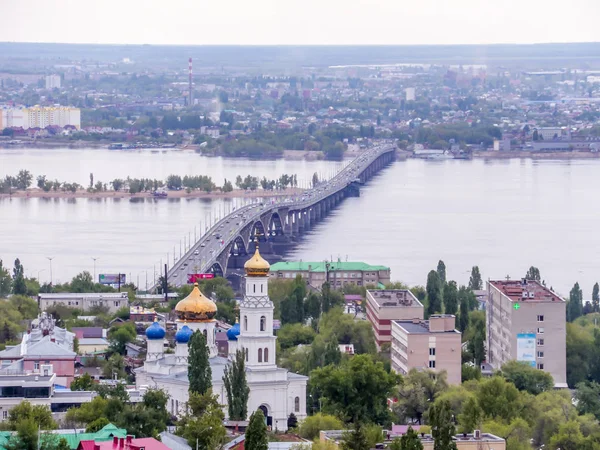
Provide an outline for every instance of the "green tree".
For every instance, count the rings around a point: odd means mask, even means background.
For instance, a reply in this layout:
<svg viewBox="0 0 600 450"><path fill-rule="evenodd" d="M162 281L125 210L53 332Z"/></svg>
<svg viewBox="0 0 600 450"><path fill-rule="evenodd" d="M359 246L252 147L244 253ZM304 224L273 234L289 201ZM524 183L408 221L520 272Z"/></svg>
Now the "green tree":
<svg viewBox="0 0 600 450"><path fill-rule="evenodd" d="M122 379L126 377L125 366L125 361L122 355L116 353L111 355L109 359L104 362L103 369L103 377L111 379Z"/></svg>
<svg viewBox="0 0 600 450"><path fill-rule="evenodd" d="M315 172L312 177L312 186L313 188L319 184L319 180L317 172Z"/></svg>
<svg viewBox="0 0 600 450"><path fill-rule="evenodd" d="M480 429L483 416L483 412L478 404L477 399L473 396L468 397L463 406L462 413L458 417L458 421L460 425L460 431L464 433L472 433L476 429Z"/></svg>
<svg viewBox="0 0 600 450"><path fill-rule="evenodd" d="M108 339L110 343L110 347L113 352L123 355L126 353L126 344L135 341L137 334L135 326L133 322L128 322L124 323L119 323L112 326L109 330L108 335Z"/></svg>
<svg viewBox="0 0 600 450"><path fill-rule="evenodd" d="M12 290L12 281L9 270L4 267L1 258L0 261L0 298L4 298L8 296Z"/></svg>
<svg viewBox="0 0 600 450"><path fill-rule="evenodd" d="M529 392L534 395L537 395L543 392L554 388L554 381L551 375L548 373L533 367L529 364L525 362L515 361L509 361L503 365L501 371L505 379L513 383L517 389Z"/></svg>
<svg viewBox="0 0 600 450"><path fill-rule="evenodd" d="M582 291L580 288L578 283L576 282L570 292L569 300L567 304L567 321L572 322L582 315L583 311L582 295Z"/></svg>
<svg viewBox="0 0 600 450"><path fill-rule="evenodd" d="M433 270L429 272L427 279L426 292L427 290L427 310L426 312L427 316L442 312L442 287L440 279L438 273Z"/></svg>
<svg viewBox="0 0 600 450"><path fill-rule="evenodd" d="M190 398L188 404L191 410L192 414L184 417L179 423L177 432L187 440L189 445L193 448L212 449L219 449L225 442L226 434L226 430L223 425L224 415L215 395L209 392L203 395L195 392L190 392Z"/></svg>
<svg viewBox="0 0 600 450"><path fill-rule="evenodd" d="M533 266L531 266L528 270L525 276L526 279L529 280L537 281L541 281L540 272L538 268Z"/></svg>
<svg viewBox="0 0 600 450"><path fill-rule="evenodd" d="M455 450L457 449L455 441L452 439L456 431L454 425L452 411L449 402L445 401L436 402L430 407L428 412L429 420L432 430L432 434L434 441L434 450Z"/></svg>
<svg viewBox="0 0 600 450"><path fill-rule="evenodd" d="M576 385L575 399L577 402L577 409L580 414L593 414L597 419L600 418L600 384L593 382L581 382Z"/></svg>
<svg viewBox="0 0 600 450"><path fill-rule="evenodd" d="M576 323L566 323L566 342L567 382L570 388L574 388L579 383L589 379L591 371L591 365L595 365L596 358L590 359L590 355L595 353L591 349L595 348L593 336Z"/></svg>
<svg viewBox="0 0 600 450"><path fill-rule="evenodd" d="M447 315L448 314L456 315L458 308L458 290L457 283L451 280L444 285L443 293L444 311Z"/></svg>
<svg viewBox="0 0 600 450"><path fill-rule="evenodd" d="M79 293L96 292L96 284L93 279L91 274L87 270L76 275L72 280L70 284L70 292Z"/></svg>
<svg viewBox="0 0 600 450"><path fill-rule="evenodd" d="M9 429L13 430L17 430L17 427L20 422L28 420L32 420L36 425L36 430L38 426L42 429L47 430L55 429L57 426L55 421L53 420L51 411L47 406L41 405L33 405L27 401L23 401L14 407L9 411L8 424Z"/></svg>
<svg viewBox="0 0 600 450"><path fill-rule="evenodd" d="M24 270L23 266L18 258L15 261L13 270L12 293L18 295L27 295L27 290L24 274Z"/></svg>
<svg viewBox="0 0 600 450"><path fill-rule="evenodd" d="M442 283L442 287L446 282L446 268L445 263L441 260L439 260L437 267L437 271L440 281Z"/></svg>
<svg viewBox="0 0 600 450"><path fill-rule="evenodd" d="M22 315L24 319L32 320L38 317L39 310L38 306L37 301L29 297L22 295L12 295L10 298L10 302L13 307Z"/></svg>
<svg viewBox="0 0 600 450"><path fill-rule="evenodd" d="M593 286L592 297L593 312L600 312L600 287L598 283L597 281ZM0 268L1 266L1 260L0 262Z"/></svg>
<svg viewBox="0 0 600 450"><path fill-rule="evenodd" d="M448 388L447 375L445 371L438 373L429 370L419 371L415 369L411 369L408 374L404 377L402 385L398 388L397 395L398 400L394 408L394 412L398 416L399 422L404 422L410 419L421 424L424 415L429 405L433 403L441 393L445 392Z"/></svg>
<svg viewBox="0 0 600 450"><path fill-rule="evenodd" d="M84 374L74 379L71 384L70 389L73 391L92 391L94 384L93 379L88 373L84 373Z"/></svg>
<svg viewBox="0 0 600 450"><path fill-rule="evenodd" d="M247 404L250 391L246 381L245 364L245 353L242 349L237 349L235 358L226 368L224 373L223 380L227 396L229 419L242 421L247 419Z"/></svg>
<svg viewBox="0 0 600 450"><path fill-rule="evenodd" d="M389 417L387 405L387 399L400 379L397 375L386 372L381 362L375 362L369 354L357 355L337 366L332 365L316 369L310 375L310 387L314 397L320 395L322 402L322 410L326 413L336 414L348 421L354 421L359 420L382 424L386 423Z"/></svg>
<svg viewBox="0 0 600 450"><path fill-rule="evenodd" d="M99 431L107 425L111 423L110 422L107 418L103 417L101 417L97 419L88 424L86 428L86 433L95 433Z"/></svg>
<svg viewBox="0 0 600 450"><path fill-rule="evenodd" d="M305 318L318 319L321 314L321 307L322 309L321 303L322 301L321 296L314 292L310 292L307 297L304 304L304 312Z"/></svg>
<svg viewBox="0 0 600 450"><path fill-rule="evenodd" d="M115 192L116 191L120 191L124 184L124 181L121 179L114 179L114 180L110 182Z"/></svg>
<svg viewBox="0 0 600 450"><path fill-rule="evenodd" d="M286 324L281 327L277 334L277 340L282 350L300 345L306 345L312 343L315 338L316 334L313 328L297 323L292 324Z"/></svg>
<svg viewBox="0 0 600 450"><path fill-rule="evenodd" d="M190 338L189 345L188 371L189 387L189 391L201 394L205 394L212 388L212 373L209 362L209 353L205 337L203 333L198 330Z"/></svg>
<svg viewBox="0 0 600 450"><path fill-rule="evenodd" d="M233 186L232 182L225 179L223 184L222 191L226 193L234 191L233 190Z"/></svg>
<svg viewBox="0 0 600 450"><path fill-rule="evenodd" d="M469 325L469 309L466 297L462 297L460 304L460 311L458 319L458 329L463 333L466 331Z"/></svg>
<svg viewBox="0 0 600 450"><path fill-rule="evenodd" d="M479 268L478 266L473 266L472 269L470 278L468 286L469 289L474 290L480 290L483 288L483 284L482 279Z"/></svg>
<svg viewBox="0 0 600 450"><path fill-rule="evenodd" d="M320 412L308 417L300 424L299 432L300 436L311 441L319 437L320 431L327 430L340 430L344 428L344 423L334 415L321 414Z"/></svg>
<svg viewBox="0 0 600 450"><path fill-rule="evenodd" d="M264 415L262 410L258 409L250 416L248 427L246 430L244 447L250 450L267 450L268 446L267 429Z"/></svg>
<svg viewBox="0 0 600 450"><path fill-rule="evenodd" d="M560 425L558 433L551 438L549 447L553 449L568 450L580 450L585 447L586 440L583 435L580 425L577 421L572 419L567 422Z"/></svg>
<svg viewBox="0 0 600 450"><path fill-rule="evenodd" d="M342 440L341 445L342 450L369 450L369 446L365 432L364 426L358 421L355 421L353 430L345 433Z"/></svg>
<svg viewBox="0 0 600 450"><path fill-rule="evenodd" d="M503 378L497 376L480 381L476 395L479 404L482 409L485 416L494 419L500 418L509 421L515 417L520 411L520 393L514 385Z"/></svg>
<svg viewBox="0 0 600 450"><path fill-rule="evenodd" d="M413 428L409 426L407 431L400 439L400 450L423 450L423 445L419 437L417 432L413 430Z"/></svg>

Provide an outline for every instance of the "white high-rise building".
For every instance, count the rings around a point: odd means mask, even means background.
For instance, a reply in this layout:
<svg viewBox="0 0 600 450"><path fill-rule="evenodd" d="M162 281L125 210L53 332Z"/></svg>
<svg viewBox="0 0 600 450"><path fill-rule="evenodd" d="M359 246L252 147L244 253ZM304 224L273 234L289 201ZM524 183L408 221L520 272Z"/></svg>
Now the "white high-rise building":
<svg viewBox="0 0 600 450"><path fill-rule="evenodd" d="M62 76L53 74L54 75L47 75L45 78L45 86L47 90L53 89L56 88L61 88L61 77Z"/></svg>
<svg viewBox="0 0 600 450"><path fill-rule="evenodd" d="M223 381L223 373L238 349L244 351L246 362L246 378L250 392L248 402L248 415L260 408L264 412L268 425L277 430L287 431L287 421L292 412L300 421L306 417L306 389L308 378L291 372L276 365L276 338L273 334L273 318L274 306L268 295L269 263L261 257L257 246L254 256L245 263L245 295L240 304L240 322L228 331L229 347L229 358L217 356L215 332L217 305L203 295L196 284L189 296L178 303L176 309L178 328L176 335L176 349L174 354L164 354L164 329L156 323L150 326L146 332L148 345L147 356L144 366L136 370L136 383L138 387L144 386L164 389L170 397L168 408L173 415L184 413L188 399L188 343L194 331L198 330L206 336L212 377L212 389L222 406L228 403Z"/></svg>
<svg viewBox="0 0 600 450"><path fill-rule="evenodd" d="M416 97L416 92L414 87L409 87L405 89L406 101L415 101Z"/></svg>
<svg viewBox="0 0 600 450"><path fill-rule="evenodd" d="M1 117L0 120L0 129L15 127L22 127L23 129L36 128L44 128L48 126L57 126L64 127L68 125L73 126L80 130L81 122L81 118L80 109L76 108L56 106L57 107L42 107L36 106L29 108L8 108L0 110Z"/></svg>

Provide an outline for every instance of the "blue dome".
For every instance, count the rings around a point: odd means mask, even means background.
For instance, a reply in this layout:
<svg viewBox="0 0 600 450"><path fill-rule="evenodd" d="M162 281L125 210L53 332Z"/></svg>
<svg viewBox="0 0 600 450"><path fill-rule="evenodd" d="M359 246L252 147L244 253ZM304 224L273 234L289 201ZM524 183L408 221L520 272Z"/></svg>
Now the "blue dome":
<svg viewBox="0 0 600 450"><path fill-rule="evenodd" d="M146 335L147 339L152 340L164 339L166 333L164 328L160 326L159 322L154 322L153 324L149 326L146 330Z"/></svg>
<svg viewBox="0 0 600 450"><path fill-rule="evenodd" d="M193 331L186 325L185 325L180 329L178 330L175 336L176 342L179 343L188 343L193 333Z"/></svg>
<svg viewBox="0 0 600 450"><path fill-rule="evenodd" d="M240 325L241 324L237 323L227 331L227 336L229 340L233 341L237 341L238 337L240 334Z"/></svg>

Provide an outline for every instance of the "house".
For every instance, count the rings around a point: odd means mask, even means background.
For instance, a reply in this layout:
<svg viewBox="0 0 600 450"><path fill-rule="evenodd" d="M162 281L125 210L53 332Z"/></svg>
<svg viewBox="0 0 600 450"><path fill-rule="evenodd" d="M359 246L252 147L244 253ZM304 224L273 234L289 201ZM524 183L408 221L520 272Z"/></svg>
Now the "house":
<svg viewBox="0 0 600 450"><path fill-rule="evenodd" d="M165 444L153 438L137 438L137 439L130 435L123 437L114 436L112 441L108 441L82 440L78 445L77 450L112 450L116 449L129 450L171 450Z"/></svg>

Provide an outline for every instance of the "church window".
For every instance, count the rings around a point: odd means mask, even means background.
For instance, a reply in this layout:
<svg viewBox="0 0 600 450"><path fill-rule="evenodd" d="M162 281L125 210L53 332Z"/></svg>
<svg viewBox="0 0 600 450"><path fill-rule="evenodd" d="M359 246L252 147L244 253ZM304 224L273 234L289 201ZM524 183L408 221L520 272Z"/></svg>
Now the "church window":
<svg viewBox="0 0 600 450"><path fill-rule="evenodd" d="M266 327L266 318L265 316L261 316L260 321L260 331L265 331Z"/></svg>
<svg viewBox="0 0 600 450"><path fill-rule="evenodd" d="M262 294L263 292L263 286L261 283L260 290Z"/></svg>
<svg viewBox="0 0 600 450"><path fill-rule="evenodd" d="M297 395L297 397L295 397L295 412L299 412L300 410L300 399Z"/></svg>
<svg viewBox="0 0 600 450"><path fill-rule="evenodd" d="M268 362L268 348L265 348L264 351L264 362Z"/></svg>
<svg viewBox="0 0 600 450"><path fill-rule="evenodd" d="M259 348L258 351L258 362L261 363L262 361L262 352L263 354L262 348Z"/></svg>
<svg viewBox="0 0 600 450"><path fill-rule="evenodd" d="M245 357L247 363L248 361L248 348L245 348Z"/></svg>
<svg viewBox="0 0 600 450"><path fill-rule="evenodd" d="M207 337L207 330L203 330L203 333L206 340Z"/></svg>
<svg viewBox="0 0 600 450"><path fill-rule="evenodd" d="M247 331L248 327L248 325L247 316L244 316L244 331Z"/></svg>
<svg viewBox="0 0 600 450"><path fill-rule="evenodd" d="M253 292L256 293L256 286L254 283L253 288Z"/></svg>

